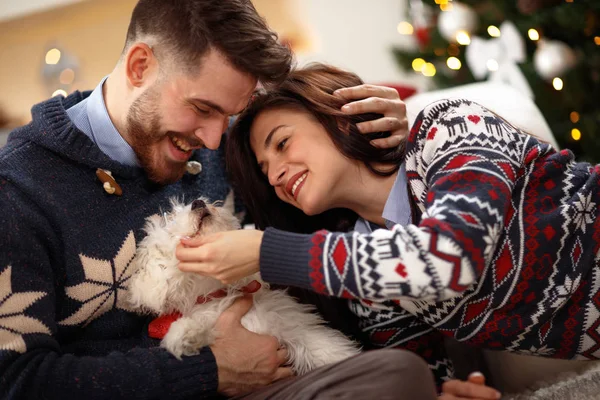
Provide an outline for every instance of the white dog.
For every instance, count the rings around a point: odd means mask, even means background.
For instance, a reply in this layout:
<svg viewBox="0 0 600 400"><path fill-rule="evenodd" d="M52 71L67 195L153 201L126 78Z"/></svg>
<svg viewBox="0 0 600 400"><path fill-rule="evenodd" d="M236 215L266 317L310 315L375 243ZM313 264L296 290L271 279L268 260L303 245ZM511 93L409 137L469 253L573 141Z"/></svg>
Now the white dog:
<svg viewBox="0 0 600 400"><path fill-rule="evenodd" d="M272 335L288 350L289 364L296 374L302 374L318 367L343 360L359 353L356 344L337 331L323 325L324 321L312 312L313 307L301 304L281 290L270 290L257 274L227 286L215 279L179 270L175 250L182 236L204 235L227 230L239 229L239 223L233 214L225 208L206 204L205 199L197 199L187 206L173 200L171 212L161 216L155 215L148 218L145 228L147 235L139 244L134 264L137 271L130 284L131 301L135 309L160 315L177 314L181 316L172 323L160 345L176 356L197 354L200 348L211 344L219 333L215 331L214 325L219 315L233 303L244 291L253 292L253 306L241 321L244 327L256 333Z"/></svg>

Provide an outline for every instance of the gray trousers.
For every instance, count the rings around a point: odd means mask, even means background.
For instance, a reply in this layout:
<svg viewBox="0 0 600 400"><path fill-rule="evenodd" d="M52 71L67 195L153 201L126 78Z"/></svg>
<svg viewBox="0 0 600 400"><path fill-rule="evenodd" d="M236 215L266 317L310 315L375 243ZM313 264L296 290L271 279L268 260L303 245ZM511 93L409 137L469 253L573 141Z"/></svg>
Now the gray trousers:
<svg viewBox="0 0 600 400"><path fill-rule="evenodd" d="M322 367L302 376L292 377L273 383L267 387L238 398L245 400L264 400L268 399L303 400L325 399L382 400L392 399L407 400L433 400L437 397L433 377L426 363L419 357L408 351L393 349L380 349L366 352L336 364Z"/></svg>

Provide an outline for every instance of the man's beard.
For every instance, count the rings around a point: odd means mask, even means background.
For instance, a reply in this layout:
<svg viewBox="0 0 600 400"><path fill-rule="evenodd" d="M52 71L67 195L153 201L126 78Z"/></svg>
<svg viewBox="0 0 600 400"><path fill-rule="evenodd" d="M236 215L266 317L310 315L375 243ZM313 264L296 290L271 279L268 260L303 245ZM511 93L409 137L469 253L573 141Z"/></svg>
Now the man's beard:
<svg viewBox="0 0 600 400"><path fill-rule="evenodd" d="M137 99L133 102L127 116L127 128L128 141L135 153L141 166L146 172L150 180L163 185L173 183L179 180L185 172L186 166L186 162L177 162L167 159L160 151L157 145L167 137L167 133L160 133L160 116L156 107L159 95L158 91L153 87L151 87Z"/></svg>

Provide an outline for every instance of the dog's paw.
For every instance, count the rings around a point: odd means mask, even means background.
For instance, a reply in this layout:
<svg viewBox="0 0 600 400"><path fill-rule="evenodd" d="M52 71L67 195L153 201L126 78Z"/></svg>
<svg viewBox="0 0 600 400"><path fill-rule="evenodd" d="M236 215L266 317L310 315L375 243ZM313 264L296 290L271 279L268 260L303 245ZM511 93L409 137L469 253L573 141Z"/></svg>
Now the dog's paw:
<svg viewBox="0 0 600 400"><path fill-rule="evenodd" d="M216 336L210 332L212 331L197 331L188 331L182 339L183 355L189 356L190 355L198 354L201 348L209 345L213 343Z"/></svg>
<svg viewBox="0 0 600 400"><path fill-rule="evenodd" d="M198 354L201 348L209 345L214 342L215 336L211 329L198 329L198 322L188 318L180 318L172 324L160 345L165 348L176 357L180 359L183 356L189 356Z"/></svg>

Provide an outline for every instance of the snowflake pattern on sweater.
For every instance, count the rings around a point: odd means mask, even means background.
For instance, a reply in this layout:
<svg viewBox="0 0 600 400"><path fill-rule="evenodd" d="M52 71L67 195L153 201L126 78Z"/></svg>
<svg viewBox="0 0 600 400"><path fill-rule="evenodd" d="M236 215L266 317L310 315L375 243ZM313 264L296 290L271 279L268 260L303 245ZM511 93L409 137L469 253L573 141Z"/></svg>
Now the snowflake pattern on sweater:
<svg viewBox="0 0 600 400"><path fill-rule="evenodd" d="M263 278L273 283L302 286L330 295L369 302L393 315L381 324L376 317L380 312L368 313L353 306L365 320L365 328L384 330L406 330L406 312L428 327L459 340L488 348L567 359L600 359L600 273L598 256L600 245L600 167L574 161L572 153L566 150L558 152L548 145L522 132L492 112L477 104L464 100L448 100L430 104L420 114L411 130L407 144L406 167L409 186L420 220L405 227L397 225L390 230L377 230L370 234L319 232L311 236L284 233L272 228L266 230L261 251L261 271ZM281 266L276 259L303 252L308 256Z"/></svg>

